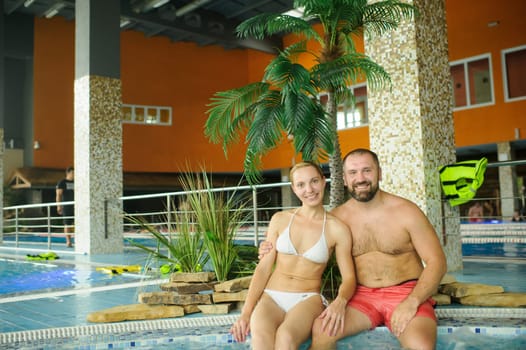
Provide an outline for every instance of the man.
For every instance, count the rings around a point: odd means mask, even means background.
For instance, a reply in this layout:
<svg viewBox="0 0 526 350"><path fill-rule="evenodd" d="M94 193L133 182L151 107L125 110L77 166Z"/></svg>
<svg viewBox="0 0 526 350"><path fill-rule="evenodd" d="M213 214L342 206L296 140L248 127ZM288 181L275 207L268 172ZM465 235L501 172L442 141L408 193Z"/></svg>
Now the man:
<svg viewBox="0 0 526 350"><path fill-rule="evenodd" d="M324 328L324 320L320 317L314 322L311 349L334 349L337 340L385 324L398 339L404 349L435 349L437 325L431 297L436 291L447 268L445 256L434 229L422 211L412 202L379 189L382 174L377 155L372 151L365 149L356 149L347 154L344 159L344 182L351 196L347 202L333 210L331 213L349 226L353 241L352 255L355 262L357 289L350 301L346 310L343 332L335 334ZM261 246L261 253L265 253L265 247Z"/></svg>
<svg viewBox="0 0 526 350"><path fill-rule="evenodd" d="M56 188L56 202L67 202L74 201L74 168L69 166L66 170L66 177L58 182ZM57 210L58 214L63 216L64 231L66 239L66 247L73 247L71 239L71 233L73 232L74 218L74 205L58 205Z"/></svg>

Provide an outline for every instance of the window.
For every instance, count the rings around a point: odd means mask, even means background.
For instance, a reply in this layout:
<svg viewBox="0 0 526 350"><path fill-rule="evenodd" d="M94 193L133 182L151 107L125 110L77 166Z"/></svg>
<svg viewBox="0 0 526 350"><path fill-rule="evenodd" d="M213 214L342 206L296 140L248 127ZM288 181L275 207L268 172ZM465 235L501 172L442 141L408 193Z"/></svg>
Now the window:
<svg viewBox="0 0 526 350"><path fill-rule="evenodd" d="M122 111L122 119L124 123L144 124L161 125L172 125L172 111L171 107L151 106L133 105L127 104L123 104Z"/></svg>
<svg viewBox="0 0 526 350"><path fill-rule="evenodd" d="M365 84L351 87L350 88L354 96L354 101L353 101L338 105L337 118L337 128L338 130L368 125L367 110L367 89ZM328 94L320 94L320 100L323 105L327 102Z"/></svg>
<svg viewBox="0 0 526 350"><path fill-rule="evenodd" d="M526 99L526 45L517 47L501 51L502 57L503 77L505 96L505 101L509 102L510 101L522 100Z"/></svg>
<svg viewBox="0 0 526 350"><path fill-rule="evenodd" d="M452 79L454 99L454 104L455 110L473 107L477 107L486 106L494 103L493 82L491 70L491 58L489 54L478 56L463 60L450 63L450 68Z"/></svg>

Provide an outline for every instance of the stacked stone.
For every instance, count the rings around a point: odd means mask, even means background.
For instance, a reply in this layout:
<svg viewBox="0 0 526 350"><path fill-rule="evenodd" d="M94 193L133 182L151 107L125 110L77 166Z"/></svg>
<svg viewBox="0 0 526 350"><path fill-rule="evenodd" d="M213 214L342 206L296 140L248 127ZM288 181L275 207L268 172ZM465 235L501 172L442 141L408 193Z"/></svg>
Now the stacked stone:
<svg viewBox="0 0 526 350"><path fill-rule="evenodd" d="M451 275L446 275L442 281L437 294L432 297L439 305L448 305L454 303L458 303L464 305L490 307L522 307L526 306L526 293L505 292L503 286L472 283L457 282Z"/></svg>
<svg viewBox="0 0 526 350"><path fill-rule="evenodd" d="M172 273L169 282L161 285L161 291L140 293L138 298L139 304L123 305L95 312L88 315L87 320L91 322L114 322L130 320L139 320L180 317L188 314L200 312L207 314L227 314L245 300L252 276L239 278L220 283L216 279L215 272L200 272L198 273Z"/></svg>

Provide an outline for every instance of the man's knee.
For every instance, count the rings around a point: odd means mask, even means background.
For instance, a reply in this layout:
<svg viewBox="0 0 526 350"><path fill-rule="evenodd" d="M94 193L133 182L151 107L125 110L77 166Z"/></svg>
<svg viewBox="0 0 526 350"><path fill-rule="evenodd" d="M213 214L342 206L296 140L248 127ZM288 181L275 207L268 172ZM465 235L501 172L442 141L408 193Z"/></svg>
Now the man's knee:
<svg viewBox="0 0 526 350"><path fill-rule="evenodd" d="M419 335L421 336L407 338L409 339L400 340L400 343L403 349L418 350L431 350L435 349L436 343L436 338L429 338L423 335Z"/></svg>
<svg viewBox="0 0 526 350"><path fill-rule="evenodd" d="M426 317L416 317L409 325L399 338L400 343L404 349L432 350L436 348L437 330L437 326L435 321Z"/></svg>

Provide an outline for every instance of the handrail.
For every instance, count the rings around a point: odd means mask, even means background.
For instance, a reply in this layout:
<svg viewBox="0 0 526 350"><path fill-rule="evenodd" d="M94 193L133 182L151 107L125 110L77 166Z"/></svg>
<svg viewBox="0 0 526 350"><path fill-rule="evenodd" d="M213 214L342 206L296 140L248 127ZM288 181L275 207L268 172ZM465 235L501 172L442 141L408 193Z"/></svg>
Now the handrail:
<svg viewBox="0 0 526 350"><path fill-rule="evenodd" d="M46 236L48 249L51 249L55 237L63 236L62 216L54 216L52 208L61 205L74 205L74 201L67 202L54 202L3 207L4 219L4 236L14 235L17 248L21 238L30 235ZM274 199L280 196L276 191L281 192L281 187L290 186L291 182L280 182L282 183L262 184L252 186L248 185L213 188L211 192L232 192L243 193L251 197L250 205L244 210L251 211L251 218L239 232L239 240L258 245L261 237L261 233L266 229L273 213L279 211L293 207L284 207L282 202ZM119 197L125 215L134 217L144 221L151 225L158 227L161 232L171 235L178 232L171 232L171 228L177 225L172 214L176 214L185 211L173 206L177 198L187 195L191 191L175 191L170 192ZM125 238L140 236L141 225L123 220L123 229ZM141 205L132 205L147 199L155 199L159 199L159 205L164 205L162 209L149 208L148 210L137 210ZM31 216L23 215L23 212L28 209L40 209L41 214ZM261 202L268 190L275 191L269 196L265 204ZM477 200L496 199L494 198L473 198ZM460 215L461 222L465 221L467 217ZM200 192L205 190L192 191Z"/></svg>

